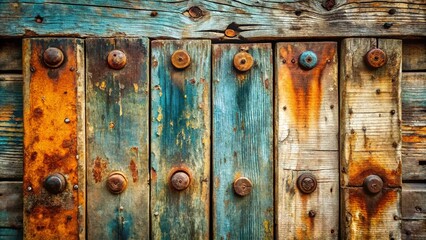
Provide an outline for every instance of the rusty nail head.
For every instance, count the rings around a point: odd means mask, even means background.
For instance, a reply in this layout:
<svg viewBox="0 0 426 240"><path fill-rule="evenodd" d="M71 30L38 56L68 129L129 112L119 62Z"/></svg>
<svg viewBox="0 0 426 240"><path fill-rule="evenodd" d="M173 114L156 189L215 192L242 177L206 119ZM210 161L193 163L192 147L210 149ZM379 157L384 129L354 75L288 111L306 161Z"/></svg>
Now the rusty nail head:
<svg viewBox="0 0 426 240"><path fill-rule="evenodd" d="M316 212L314 210L310 210L308 214L310 216L308 217L314 218L316 216Z"/></svg>
<svg viewBox="0 0 426 240"><path fill-rule="evenodd" d="M382 50L378 48L373 48L366 54L365 59L367 65L373 68L379 68L385 65L387 61L387 57L386 53Z"/></svg>
<svg viewBox="0 0 426 240"><path fill-rule="evenodd" d="M50 193L53 194L58 194L64 191L66 187L66 182L65 178L62 174L58 173L56 173L49 175L44 181L43 187Z"/></svg>
<svg viewBox="0 0 426 240"><path fill-rule="evenodd" d="M171 59L171 61L173 66L178 69L183 69L187 68L190 64L191 63L191 59L188 53L184 50L177 50L172 54Z"/></svg>
<svg viewBox="0 0 426 240"><path fill-rule="evenodd" d="M383 186L383 181L379 176L375 175L368 175L364 180L364 184L363 182L364 188L365 190L372 194L376 194L380 192L382 190Z"/></svg>
<svg viewBox="0 0 426 240"><path fill-rule="evenodd" d="M236 30L230 29L229 28L225 30L225 36L230 37L228 38L232 38L236 36L237 35L235 31Z"/></svg>
<svg viewBox="0 0 426 240"><path fill-rule="evenodd" d="M55 47L50 47L46 49L43 54L43 60L46 65L51 68L56 68L60 66L63 62L64 58L63 52L59 49Z"/></svg>
<svg viewBox="0 0 426 240"><path fill-rule="evenodd" d="M185 172L181 171L176 171L172 176L170 180L171 184L175 190L181 191L187 189L190 183L190 179L189 175Z"/></svg>
<svg viewBox="0 0 426 240"><path fill-rule="evenodd" d="M199 18L203 16L203 12L202 9L197 6L194 6L190 7L188 11L189 15L193 18Z"/></svg>
<svg viewBox="0 0 426 240"><path fill-rule="evenodd" d="M249 53L245 51L241 51L235 55L233 61L234 67L238 70L242 72L244 72L250 70L253 65L254 61L252 55Z"/></svg>
<svg viewBox="0 0 426 240"><path fill-rule="evenodd" d="M245 196L251 193L253 186L252 182L247 178L245 177L239 177L234 181L233 186L235 193L239 195L240 196Z"/></svg>
<svg viewBox="0 0 426 240"><path fill-rule="evenodd" d="M124 68L127 63L127 58L124 52L123 52L119 50L113 50L108 54L107 61L110 68L117 70Z"/></svg>
<svg viewBox="0 0 426 240"><path fill-rule="evenodd" d="M110 173L107 179L107 187L110 192L114 194L119 194L123 192L126 189L128 181L126 177L122 172L116 171L111 173Z"/></svg>
<svg viewBox="0 0 426 240"><path fill-rule="evenodd" d="M317 181L314 175L310 173L304 173L300 175L297 180L297 185L300 191L306 194L308 194L314 192L317 186Z"/></svg>
<svg viewBox="0 0 426 240"><path fill-rule="evenodd" d="M64 122L68 124L69 122L70 124L70 119L69 118L65 118L64 121Z"/></svg>

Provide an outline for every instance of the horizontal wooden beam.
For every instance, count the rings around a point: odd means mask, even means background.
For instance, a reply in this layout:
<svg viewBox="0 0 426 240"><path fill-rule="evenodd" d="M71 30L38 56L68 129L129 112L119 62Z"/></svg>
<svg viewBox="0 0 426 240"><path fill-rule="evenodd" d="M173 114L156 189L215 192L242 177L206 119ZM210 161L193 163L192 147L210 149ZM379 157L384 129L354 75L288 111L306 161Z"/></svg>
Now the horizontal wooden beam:
<svg viewBox="0 0 426 240"><path fill-rule="evenodd" d="M100 36L104 37L117 36L143 36L153 38L196 38L224 40L247 40L297 38L353 37L371 36L380 37L386 36L421 37L426 36L426 6L423 0L378 1L362 0L358 1L340 0L327 0L305 1L300 0L274 1L226 1L222 0L202 1L168 1L164 0L156 1L130 1L94 0L89 2L81 0L72 1L66 0L58 1L28 0L30 1L0 2L0 37L14 36Z"/></svg>

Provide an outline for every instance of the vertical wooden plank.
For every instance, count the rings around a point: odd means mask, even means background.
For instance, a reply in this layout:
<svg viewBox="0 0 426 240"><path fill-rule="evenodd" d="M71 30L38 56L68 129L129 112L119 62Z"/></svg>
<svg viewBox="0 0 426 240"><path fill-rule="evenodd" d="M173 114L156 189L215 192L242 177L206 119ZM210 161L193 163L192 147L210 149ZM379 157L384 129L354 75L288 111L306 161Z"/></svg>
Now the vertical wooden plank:
<svg viewBox="0 0 426 240"><path fill-rule="evenodd" d="M403 53L402 60L402 70L405 71L413 71L426 70L426 43L424 39L420 40L408 41L403 41L402 52Z"/></svg>
<svg viewBox="0 0 426 240"><path fill-rule="evenodd" d="M84 168L85 163L84 146L84 130L81 126L84 119L84 60L84 41L77 39L23 39L24 98L24 195L24 238L31 239L53 239L59 237L69 239L77 239L84 228L84 215L85 211L84 198L84 173L80 169ZM61 65L55 68L48 67L44 62L43 57L44 50L51 47L58 48L63 52L64 59ZM57 194L51 193L44 187L47 177L56 173L62 174L66 182L64 191Z"/></svg>
<svg viewBox="0 0 426 240"><path fill-rule="evenodd" d="M337 42L310 42L308 43L277 43L276 48L276 105L275 109L276 123L277 164L276 175L277 233L279 239L338 239L339 213L338 126L339 122L338 113L337 49ZM311 193L304 193L297 187L297 179L304 173L313 174L317 181L317 188ZM307 51L312 51L317 57L317 64L311 70L301 67L302 61L298 58Z"/></svg>
<svg viewBox="0 0 426 240"><path fill-rule="evenodd" d="M87 48L87 93L86 97L87 107L87 163L88 239L149 239L149 192L148 131L148 117L149 96L148 92L149 78L148 74L149 54L149 41L145 38L114 38L100 39L92 38L86 40ZM127 188L121 194L113 194L107 189L108 176L115 171L120 171L127 179ZM120 70L113 69L108 65L107 58L112 50L121 50L127 58L127 64Z"/></svg>
<svg viewBox="0 0 426 240"><path fill-rule="evenodd" d="M213 239L241 239L249 236L254 239L273 239L274 234L273 169L273 72L271 43L263 44L221 44L213 46L213 147L213 183L214 187L213 196ZM254 66L246 72L239 72L233 65L234 55L243 53L247 52L254 58ZM233 182L241 177L246 177L252 182L253 186L250 193L245 196L240 196L234 191Z"/></svg>
<svg viewBox="0 0 426 240"><path fill-rule="evenodd" d="M23 211L22 183L23 182L18 182L2 181L0 184L0 204L0 221L0 228L22 228L23 216L22 218ZM2 239L1 236L0 234L0 239Z"/></svg>
<svg viewBox="0 0 426 240"><path fill-rule="evenodd" d="M401 72L401 41L389 39L363 39L346 39L342 42L340 87L341 99L341 180L342 194L341 198L342 228L342 234L349 239L399 239L401 224L400 197L401 175L401 105L400 94ZM365 56L371 49L377 47L381 49L387 54L387 62L383 67L374 69L366 65ZM383 182L383 188L375 194L368 192L363 184L366 178L372 175L377 175Z"/></svg>
<svg viewBox="0 0 426 240"><path fill-rule="evenodd" d="M426 220L426 184L422 183L404 183L402 187L402 197L401 201L402 215L403 220Z"/></svg>
<svg viewBox="0 0 426 240"><path fill-rule="evenodd" d="M152 94L151 113L151 199L152 239L183 239L189 237L193 239L209 239L210 180L210 74L211 52L210 41L177 41L160 40L152 42L151 76L152 80L151 89ZM190 176L190 184L187 189L180 191L174 190L169 181L174 173L179 171L184 172ZM191 58L191 64L185 69L175 69L171 63L171 56L177 50L185 50Z"/></svg>
<svg viewBox="0 0 426 240"><path fill-rule="evenodd" d="M1 39L0 42L0 71L21 71L22 69L22 43L21 39L17 38L11 39L12 38L6 39Z"/></svg>

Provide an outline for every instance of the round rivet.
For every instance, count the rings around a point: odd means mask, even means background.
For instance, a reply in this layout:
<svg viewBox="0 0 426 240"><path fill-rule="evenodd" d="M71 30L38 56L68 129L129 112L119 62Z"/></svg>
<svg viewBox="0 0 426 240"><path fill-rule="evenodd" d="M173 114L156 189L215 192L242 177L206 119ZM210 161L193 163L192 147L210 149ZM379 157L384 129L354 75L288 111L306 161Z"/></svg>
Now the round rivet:
<svg viewBox="0 0 426 240"><path fill-rule="evenodd" d="M300 191L306 194L308 194L314 192L317 186L317 181L314 175L310 173L304 173L300 175L297 180L297 185Z"/></svg>
<svg viewBox="0 0 426 240"><path fill-rule="evenodd" d="M387 57L386 53L382 50L378 48L373 48L375 49L372 49L366 54L365 59L367 65L373 68L379 68L385 65L387 61Z"/></svg>
<svg viewBox="0 0 426 240"><path fill-rule="evenodd" d="M43 54L43 60L46 65L51 68L55 68L59 67L62 63L64 59L64 57L63 52L59 49L55 47L50 47L46 49Z"/></svg>
<svg viewBox="0 0 426 240"><path fill-rule="evenodd" d="M55 174L49 175L44 181L43 187L50 193L54 194L58 194L64 191L66 187L66 182L65 178L62 174L58 173L53 173Z"/></svg>
<svg viewBox="0 0 426 240"><path fill-rule="evenodd" d="M224 33L226 34L224 35L230 38L232 38L236 36L237 34L235 30L231 29L226 29Z"/></svg>
<svg viewBox="0 0 426 240"><path fill-rule="evenodd" d="M383 181L379 176L375 175L369 175L369 176L365 178L363 185L365 190L372 194L376 194L380 192L382 190L383 186Z"/></svg>
<svg viewBox="0 0 426 240"><path fill-rule="evenodd" d="M240 177L234 181L233 186L235 193L239 195L240 196L245 196L249 194L250 194L251 191L253 186L251 181L248 178L244 177Z"/></svg>
<svg viewBox="0 0 426 240"><path fill-rule="evenodd" d="M243 72L250 70L253 65L254 61L252 56L250 53L243 51L241 51L234 56L233 63L235 68L240 71Z"/></svg>
<svg viewBox="0 0 426 240"><path fill-rule="evenodd" d="M190 183L190 179L189 175L185 172L181 171L178 171L173 174L170 180L171 184L175 190L181 191L187 189Z"/></svg>
<svg viewBox="0 0 426 240"><path fill-rule="evenodd" d="M171 61L173 66L178 69L184 69L190 65L191 61L191 59L188 53L184 50L177 50L172 54L171 59Z"/></svg>
<svg viewBox="0 0 426 240"><path fill-rule="evenodd" d="M117 171L110 173L110 174L107 179L107 187L110 192L114 194L119 194L123 192L126 188L128 183L127 179L123 173Z"/></svg>
<svg viewBox="0 0 426 240"><path fill-rule="evenodd" d="M127 63L127 58L124 52L123 52L119 50L113 50L108 54L108 58L107 59L109 67L113 69L118 70L122 69Z"/></svg>
<svg viewBox="0 0 426 240"><path fill-rule="evenodd" d="M314 68L317 64L317 60L318 62L317 56L314 52L310 51L304 51L299 57L299 63L301 67L308 70Z"/></svg>

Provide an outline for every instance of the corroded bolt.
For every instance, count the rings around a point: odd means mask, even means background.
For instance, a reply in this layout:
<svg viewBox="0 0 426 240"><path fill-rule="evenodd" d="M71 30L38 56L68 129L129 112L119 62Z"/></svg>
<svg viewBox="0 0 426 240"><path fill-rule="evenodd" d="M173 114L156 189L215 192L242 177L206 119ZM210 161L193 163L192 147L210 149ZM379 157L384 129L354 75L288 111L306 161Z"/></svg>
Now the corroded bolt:
<svg viewBox="0 0 426 240"><path fill-rule="evenodd" d="M202 9L197 6L194 6L190 7L188 11L189 15L193 18L199 18L203 16L203 12Z"/></svg>
<svg viewBox="0 0 426 240"><path fill-rule="evenodd" d="M122 69L127 63L127 58L124 52L123 52L119 50L112 50L108 55L107 60L109 67L113 69L118 70Z"/></svg>
<svg viewBox="0 0 426 240"><path fill-rule="evenodd" d="M50 47L46 49L43 54L43 60L46 65L51 68L55 68L59 67L62 63L64 59L64 57L63 52L59 49L55 47Z"/></svg>
<svg viewBox="0 0 426 240"><path fill-rule="evenodd" d="M244 72L250 70L253 65L254 61L252 56L250 53L243 51L238 52L240 53L235 54L233 61L234 67L238 70L242 72Z"/></svg>
<svg viewBox="0 0 426 240"><path fill-rule="evenodd" d="M123 192L126 189L128 181L126 177L122 172L117 171L110 173L110 174L107 179L107 187L110 192L114 194L119 194Z"/></svg>
<svg viewBox="0 0 426 240"><path fill-rule="evenodd" d="M237 34L235 30L229 28L227 29L226 29L224 33L225 35L226 36L230 38L232 38L236 36Z"/></svg>
<svg viewBox="0 0 426 240"><path fill-rule="evenodd" d="M185 172L181 171L178 171L173 174L170 180L171 184L175 190L181 191L187 189L190 183L190 179L189 175Z"/></svg>
<svg viewBox="0 0 426 240"><path fill-rule="evenodd" d="M297 180L297 185L300 191L306 194L308 194L314 192L317 186L317 181L314 175L310 173L304 173L300 175Z"/></svg>
<svg viewBox="0 0 426 240"><path fill-rule="evenodd" d="M316 212L314 210L310 210L308 214L310 216L308 217L314 218L316 216Z"/></svg>
<svg viewBox="0 0 426 240"><path fill-rule="evenodd" d="M54 194L58 194L64 191L66 187L66 182L65 178L62 174L58 173L56 173L49 175L44 181L43 187L50 193Z"/></svg>
<svg viewBox="0 0 426 240"><path fill-rule="evenodd" d="M171 61L173 66L178 69L183 69L187 68L190 64L191 63L191 59L188 53L184 50L177 50L172 54L171 59Z"/></svg>
<svg viewBox="0 0 426 240"><path fill-rule="evenodd" d="M382 190L383 186L383 181L379 176L375 175L368 175L364 180L364 181L363 185L365 190L372 194L376 194L380 192Z"/></svg>
<svg viewBox="0 0 426 240"><path fill-rule="evenodd" d="M305 69L309 70L313 68L317 65L317 60L318 62L317 56L314 52L310 51L304 51L299 57L299 63L302 68Z"/></svg>
<svg viewBox="0 0 426 240"><path fill-rule="evenodd" d="M378 48L373 48L375 49L371 49L365 56L365 60L368 66L372 67L373 68L379 68L385 65L387 61L387 57L386 53L382 50Z"/></svg>
<svg viewBox="0 0 426 240"><path fill-rule="evenodd" d="M234 181L233 186L235 193L239 195L240 196L245 196L249 194L250 194L251 190L252 190L253 186L252 182L247 178L245 177L239 177Z"/></svg>

